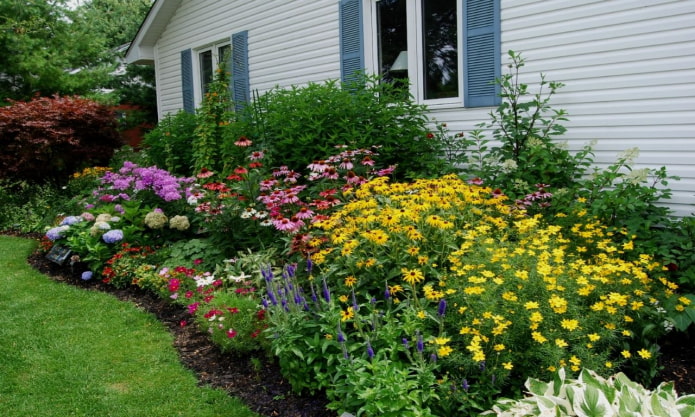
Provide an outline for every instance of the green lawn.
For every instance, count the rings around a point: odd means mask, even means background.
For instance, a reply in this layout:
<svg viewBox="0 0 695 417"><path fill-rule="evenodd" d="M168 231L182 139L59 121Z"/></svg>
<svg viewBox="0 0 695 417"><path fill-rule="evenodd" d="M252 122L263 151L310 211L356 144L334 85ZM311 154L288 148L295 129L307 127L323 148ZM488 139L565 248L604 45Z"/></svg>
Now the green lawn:
<svg viewBox="0 0 695 417"><path fill-rule="evenodd" d="M245 406L222 391L198 386L194 375L180 364L172 343L172 337L155 317L107 294L83 290L54 282L32 269L25 261L36 245L34 241L0 235L0 310L2 321L0 328L0 417L77 416L115 416L132 417L187 416L219 416L238 417L255 416Z"/></svg>

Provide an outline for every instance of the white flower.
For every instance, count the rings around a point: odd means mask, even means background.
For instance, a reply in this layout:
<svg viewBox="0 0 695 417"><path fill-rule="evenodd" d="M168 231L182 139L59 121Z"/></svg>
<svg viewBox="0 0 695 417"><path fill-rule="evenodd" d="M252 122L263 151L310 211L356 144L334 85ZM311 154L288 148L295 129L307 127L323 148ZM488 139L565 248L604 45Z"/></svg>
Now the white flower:
<svg viewBox="0 0 695 417"><path fill-rule="evenodd" d="M233 281L237 283L242 282L250 278L253 276L247 275L242 271L240 275L237 276L231 275L228 276L229 280Z"/></svg>

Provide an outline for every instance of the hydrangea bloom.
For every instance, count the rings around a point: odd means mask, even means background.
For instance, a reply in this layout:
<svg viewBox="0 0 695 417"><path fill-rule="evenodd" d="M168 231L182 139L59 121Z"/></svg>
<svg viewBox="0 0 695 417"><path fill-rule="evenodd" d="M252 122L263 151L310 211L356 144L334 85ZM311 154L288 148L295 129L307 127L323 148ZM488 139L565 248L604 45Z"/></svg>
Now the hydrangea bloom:
<svg viewBox="0 0 695 417"><path fill-rule="evenodd" d="M60 239L64 237L64 232L68 230L70 226L66 225L62 225L62 226L55 227L47 231L45 235L49 240L54 241Z"/></svg>
<svg viewBox="0 0 695 417"><path fill-rule="evenodd" d="M61 226L63 225L67 225L67 226L75 224L83 220L82 219L82 218L78 216L68 216L64 218L60 224Z"/></svg>
<svg viewBox="0 0 695 417"><path fill-rule="evenodd" d="M173 217L169 220L169 227L176 230L182 231L186 230L190 227L190 223L188 218L185 216L183 216L178 215Z"/></svg>
<svg viewBox="0 0 695 417"><path fill-rule="evenodd" d="M119 229L114 229L116 230L111 230L105 233L102 237L103 241L108 244L115 243L120 241L124 238L123 231Z"/></svg>
<svg viewBox="0 0 695 417"><path fill-rule="evenodd" d="M81 279L87 281L93 278L93 272L91 271L84 271L81 275Z"/></svg>
<svg viewBox="0 0 695 417"><path fill-rule="evenodd" d="M167 224L168 220L167 216L161 211L156 210L149 213L145 216L144 221L145 224L152 229L161 229Z"/></svg>

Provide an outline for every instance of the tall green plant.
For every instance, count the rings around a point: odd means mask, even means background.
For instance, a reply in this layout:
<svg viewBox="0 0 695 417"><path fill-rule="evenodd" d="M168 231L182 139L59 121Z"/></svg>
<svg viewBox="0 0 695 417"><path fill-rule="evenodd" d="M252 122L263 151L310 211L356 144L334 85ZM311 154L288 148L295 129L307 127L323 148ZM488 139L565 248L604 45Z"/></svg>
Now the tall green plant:
<svg viewBox="0 0 695 417"><path fill-rule="evenodd" d="M566 110L552 108L550 104L551 99L564 84L546 80L545 75L541 73L538 89L535 93L530 92L529 85L520 81L520 70L526 64L521 55L509 50L508 72L497 80L501 91L502 103L495 110L490 112L490 121L479 125L480 129L473 131L468 138L464 139L471 150L467 160L470 173L481 178L489 185L502 188L509 195L515 197L522 196L533 191L534 185L540 183L549 184L559 188L571 186L580 178L590 164L591 148L587 147L574 155L565 147L555 142L555 138L563 134L567 129L560 123L568 120ZM485 137L483 129L490 130L496 143L492 146L493 142Z"/></svg>
<svg viewBox="0 0 695 417"><path fill-rule="evenodd" d="M156 128L146 134L142 143L146 156L147 162L142 165L155 165L177 175L188 176L193 174L193 155L191 151L191 140L194 136L197 124L195 115L184 111L180 111L174 115L168 115L160 121Z"/></svg>

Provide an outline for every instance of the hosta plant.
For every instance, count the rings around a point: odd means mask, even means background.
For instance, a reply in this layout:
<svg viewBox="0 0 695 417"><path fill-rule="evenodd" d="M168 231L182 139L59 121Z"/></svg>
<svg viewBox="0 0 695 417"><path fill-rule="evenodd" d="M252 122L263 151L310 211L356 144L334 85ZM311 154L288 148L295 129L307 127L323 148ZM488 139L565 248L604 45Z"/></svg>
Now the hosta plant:
<svg viewBox="0 0 695 417"><path fill-rule="evenodd" d="M665 417L680 416L685 417L695 415L695 395L678 396L672 383L663 383L651 391L632 381L621 372L608 378L603 378L594 372L586 369L582 371L577 379L567 378L565 370L560 368L552 382L543 382L532 378L528 379L525 385L528 391L528 396L520 400L502 399L482 415L494 415L502 417L547 416L561 417L566 416L590 417L633 416L661 416Z"/></svg>

